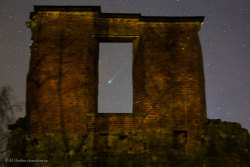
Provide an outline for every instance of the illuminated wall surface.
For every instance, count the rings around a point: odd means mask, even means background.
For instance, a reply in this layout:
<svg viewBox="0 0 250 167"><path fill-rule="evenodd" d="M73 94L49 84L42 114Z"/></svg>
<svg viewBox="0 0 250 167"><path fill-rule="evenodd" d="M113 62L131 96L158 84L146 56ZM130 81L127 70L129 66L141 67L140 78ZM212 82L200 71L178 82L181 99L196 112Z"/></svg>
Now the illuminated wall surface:
<svg viewBox="0 0 250 167"><path fill-rule="evenodd" d="M56 132L110 132L114 133L138 131L157 132L163 141L169 140L177 146L189 150L200 148L201 127L206 120L204 79L201 48L198 34L203 17L145 17L138 14L127 14L101 13L99 7L66 7L36 6L34 12L30 15L31 21L26 24L32 31L31 59L27 81L27 115L29 119L31 131L35 133ZM126 110L121 104L120 111L116 110L100 108L101 104L97 102L108 100L111 104L113 101L102 88L120 86L124 83L116 83L116 77L123 73L123 68L130 68L131 72L124 76L124 82L131 82L131 97L116 97L114 101L123 103L122 98L131 101ZM105 62L105 56L111 56L113 50L107 51L103 50L103 45L128 45L132 58L123 57L132 62L130 67L125 64L116 63L118 67L115 73L101 72L102 66L108 66L109 62ZM102 55L102 51L109 54ZM121 92L128 91L121 88ZM117 112L115 113L100 113L105 112ZM127 80L126 77L132 78ZM107 88L108 93L110 88Z"/></svg>

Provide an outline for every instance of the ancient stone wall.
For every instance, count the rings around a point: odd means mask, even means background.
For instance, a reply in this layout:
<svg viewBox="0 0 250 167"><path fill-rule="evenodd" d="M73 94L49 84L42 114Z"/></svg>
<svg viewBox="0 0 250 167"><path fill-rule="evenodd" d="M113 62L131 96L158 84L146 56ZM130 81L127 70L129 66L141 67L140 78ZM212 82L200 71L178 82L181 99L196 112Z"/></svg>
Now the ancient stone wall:
<svg viewBox="0 0 250 167"><path fill-rule="evenodd" d="M147 17L136 14L109 14L101 13L99 7L62 7L36 6L34 11L31 15L31 21L26 24L32 31L32 40L30 66L27 81L27 114L30 124L31 132L41 133L52 132L111 132L147 131L158 132L163 132L164 139L175 142L183 142L187 150L200 146L201 128L205 121L206 117L205 100L204 79L201 48L198 35L203 17ZM133 114L102 114L97 112L98 78L98 62L99 42L133 42Z"/></svg>

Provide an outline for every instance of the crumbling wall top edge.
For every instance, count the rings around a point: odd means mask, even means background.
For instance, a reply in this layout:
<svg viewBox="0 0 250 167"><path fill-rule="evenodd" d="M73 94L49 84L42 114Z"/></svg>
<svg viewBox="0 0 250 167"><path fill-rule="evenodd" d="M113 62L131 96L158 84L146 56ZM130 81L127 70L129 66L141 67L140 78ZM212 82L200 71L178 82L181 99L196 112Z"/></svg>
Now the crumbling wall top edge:
<svg viewBox="0 0 250 167"><path fill-rule="evenodd" d="M34 8L34 12L31 12L30 14L30 18L31 20L33 16L37 14L38 11L58 11L67 12L78 11L76 12L82 11L95 12L100 13L101 9L100 6L48 6L44 5L40 6L41 5L37 6L35 4Z"/></svg>
<svg viewBox="0 0 250 167"><path fill-rule="evenodd" d="M99 13L100 18L133 18L138 19L143 22L200 22L200 23L204 21L204 16L191 16L187 17L163 16L141 16L141 14L135 13L101 13L101 7L99 6L34 6L34 12L31 12L30 15L30 19L39 11L57 11L68 12L72 12L76 11L77 12L81 11L90 12L94 12Z"/></svg>
<svg viewBox="0 0 250 167"><path fill-rule="evenodd" d="M181 16L182 17L177 16L179 17L173 16L164 17L154 16L142 16L141 18L140 16L140 21L147 22L200 22L200 23L204 21L204 16L190 16L186 17L185 15L185 17Z"/></svg>

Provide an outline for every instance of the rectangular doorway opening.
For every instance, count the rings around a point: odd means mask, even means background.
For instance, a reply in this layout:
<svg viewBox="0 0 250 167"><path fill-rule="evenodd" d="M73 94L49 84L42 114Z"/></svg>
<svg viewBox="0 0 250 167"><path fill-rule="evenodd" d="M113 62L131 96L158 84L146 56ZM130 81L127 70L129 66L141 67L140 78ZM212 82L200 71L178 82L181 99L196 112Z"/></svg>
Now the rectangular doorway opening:
<svg viewBox="0 0 250 167"><path fill-rule="evenodd" d="M99 82L98 83L98 113L132 113L133 97L132 72L133 54L132 55L133 49L133 42L125 43L115 43L99 42L99 51L98 72L99 76L98 77Z"/></svg>

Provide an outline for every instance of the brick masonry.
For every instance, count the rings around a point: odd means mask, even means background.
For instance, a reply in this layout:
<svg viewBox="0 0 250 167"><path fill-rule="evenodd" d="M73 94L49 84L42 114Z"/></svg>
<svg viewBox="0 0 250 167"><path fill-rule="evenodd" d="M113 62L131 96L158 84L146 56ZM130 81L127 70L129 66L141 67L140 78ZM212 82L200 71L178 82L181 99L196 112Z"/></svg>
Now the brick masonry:
<svg viewBox="0 0 250 167"><path fill-rule="evenodd" d="M33 43L31 47L31 56L29 70L27 78L27 115L30 125L31 132L35 133L58 132L110 131L117 132L142 130L155 132L161 130L167 133L166 138L173 140L174 136L186 136L186 148L191 149L200 146L202 127L206 120L205 91L202 55L198 32L204 17L145 17L138 14L113 14L101 13L99 7L70 7L48 6L35 6L35 11L30 14L31 21L27 22L27 26L31 29ZM100 114L97 110L98 80L98 62L99 42L133 42L133 114Z"/></svg>

